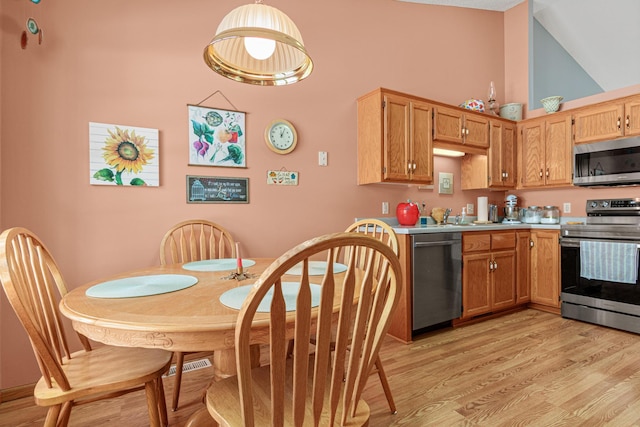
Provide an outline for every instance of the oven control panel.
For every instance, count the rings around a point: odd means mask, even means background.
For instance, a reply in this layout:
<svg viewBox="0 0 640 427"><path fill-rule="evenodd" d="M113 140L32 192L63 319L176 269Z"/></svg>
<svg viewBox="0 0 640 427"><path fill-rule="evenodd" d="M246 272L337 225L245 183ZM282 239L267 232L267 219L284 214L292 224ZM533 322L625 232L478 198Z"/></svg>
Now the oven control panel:
<svg viewBox="0 0 640 427"><path fill-rule="evenodd" d="M640 198L627 198L623 199L602 199L588 200L586 206L587 215L592 216L606 216L610 215L614 216L623 215L640 215Z"/></svg>

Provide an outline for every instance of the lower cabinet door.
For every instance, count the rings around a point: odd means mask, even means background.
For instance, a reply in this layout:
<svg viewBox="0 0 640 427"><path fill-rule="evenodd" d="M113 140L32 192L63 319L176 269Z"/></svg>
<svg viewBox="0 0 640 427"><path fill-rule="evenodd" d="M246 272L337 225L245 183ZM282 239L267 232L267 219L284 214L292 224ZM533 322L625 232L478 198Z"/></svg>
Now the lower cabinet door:
<svg viewBox="0 0 640 427"><path fill-rule="evenodd" d="M463 311L462 318L467 318L489 312L491 308L491 301L489 264L491 259L489 253L481 253L477 254L469 254L463 255Z"/></svg>
<svg viewBox="0 0 640 427"><path fill-rule="evenodd" d="M491 274L493 287L492 306L493 310L507 309L515 305L516 299L516 255L514 250L506 251L492 253L493 267Z"/></svg>

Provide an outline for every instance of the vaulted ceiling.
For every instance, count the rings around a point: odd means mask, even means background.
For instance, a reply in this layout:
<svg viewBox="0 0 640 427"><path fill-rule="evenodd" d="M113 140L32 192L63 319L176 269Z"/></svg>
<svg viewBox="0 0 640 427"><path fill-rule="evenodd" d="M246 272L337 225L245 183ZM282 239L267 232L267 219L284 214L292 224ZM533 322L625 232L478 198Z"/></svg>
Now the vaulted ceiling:
<svg viewBox="0 0 640 427"><path fill-rule="evenodd" d="M617 0L613 2L605 0L528 0L533 2L534 15L539 22L592 78L597 83L606 91L622 88L640 83L640 57L637 53L640 45L640 0ZM499 11L503 12L523 2L525 0L399 0L401 1L434 5L451 6Z"/></svg>

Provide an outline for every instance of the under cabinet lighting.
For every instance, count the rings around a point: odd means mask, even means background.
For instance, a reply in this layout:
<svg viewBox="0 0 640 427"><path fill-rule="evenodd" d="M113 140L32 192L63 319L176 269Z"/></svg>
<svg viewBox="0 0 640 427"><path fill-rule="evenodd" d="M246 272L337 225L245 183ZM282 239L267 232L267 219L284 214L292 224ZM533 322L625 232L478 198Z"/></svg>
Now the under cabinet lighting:
<svg viewBox="0 0 640 427"><path fill-rule="evenodd" d="M461 157L465 155L465 153L463 152L452 150L437 148L433 148L433 155L439 156L452 157Z"/></svg>

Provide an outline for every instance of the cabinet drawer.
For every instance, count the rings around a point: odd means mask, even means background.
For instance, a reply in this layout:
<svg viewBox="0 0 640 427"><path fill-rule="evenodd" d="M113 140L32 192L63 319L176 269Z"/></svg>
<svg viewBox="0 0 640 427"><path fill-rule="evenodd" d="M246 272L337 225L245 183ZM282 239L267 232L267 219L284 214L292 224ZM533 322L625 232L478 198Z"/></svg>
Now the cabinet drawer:
<svg viewBox="0 0 640 427"><path fill-rule="evenodd" d="M489 251L491 248L491 235L484 233L463 233L462 240L462 249L463 253L472 252L485 251Z"/></svg>
<svg viewBox="0 0 640 427"><path fill-rule="evenodd" d="M491 250L510 249L515 248L516 244L516 235L514 230L513 232L495 233L491 234Z"/></svg>

